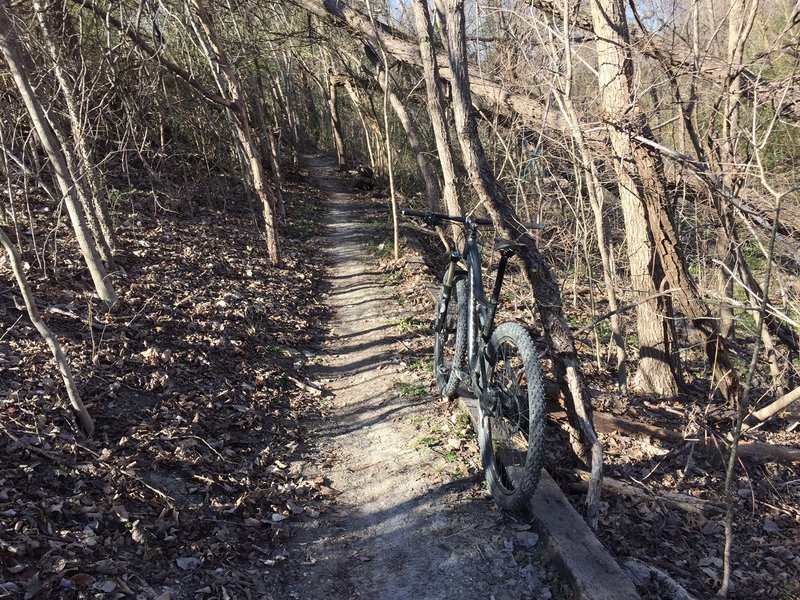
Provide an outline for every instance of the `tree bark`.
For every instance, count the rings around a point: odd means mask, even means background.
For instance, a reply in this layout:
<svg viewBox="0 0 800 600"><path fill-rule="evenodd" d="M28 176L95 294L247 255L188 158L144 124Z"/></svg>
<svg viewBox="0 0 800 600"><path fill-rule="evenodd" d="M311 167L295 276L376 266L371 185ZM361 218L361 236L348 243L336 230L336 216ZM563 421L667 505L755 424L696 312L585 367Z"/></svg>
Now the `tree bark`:
<svg viewBox="0 0 800 600"><path fill-rule="evenodd" d="M598 76L620 183L620 192L628 239L632 278L659 290L664 284L675 289L671 299L700 334L707 358L713 369L714 381L723 397L730 403L737 402L739 393L738 378L712 318L687 270L679 242L666 186L661 155L641 142L639 138L652 139L653 135L644 119L638 112L633 91L633 64L630 49L624 2L620 0L595 0L591 3L598 56ZM675 352L659 356L663 348L656 346L654 360L643 366L656 368L666 384L666 362L671 362L673 377L680 377ZM643 263L644 255L634 256L636 249L630 247L632 238L640 237L644 241L643 229L646 233L649 265ZM667 351L674 336L668 335L664 335L657 341L652 330L653 340ZM670 327L670 310L663 310L653 317L662 319L662 327ZM651 382L641 363L636 382L640 385ZM640 312L638 325L640 334L651 325ZM640 338L640 355L643 347L649 349Z"/></svg>
<svg viewBox="0 0 800 600"><path fill-rule="evenodd" d="M643 392L663 397L674 396L678 390L680 371L675 346L675 335L669 298L659 297L643 300L661 290L664 277L648 221L648 216L643 201L645 181L649 182L651 190L657 186L657 177L649 160L642 166L651 170L642 172L634 156L635 149L633 140L622 130L610 125L608 132L612 146L614 166L618 177L620 202L623 214L632 288L642 301L637 306L637 331L639 339L639 365L631 383ZM625 118L631 103L632 66L627 43L627 32L623 2L616 0L594 0L592 4L598 61L598 80L605 117L613 122L618 122ZM639 159L648 158L640 152Z"/></svg>
<svg viewBox="0 0 800 600"><path fill-rule="evenodd" d="M528 235L514 211L507 195L494 176L479 138L476 122L471 112L469 73L466 66L466 48L463 0L448 0L446 4L448 52L453 86L453 105L458 139L472 186L492 219L499 234L523 244L525 249L520 255L526 277L533 289L546 338L553 354L558 380L570 402L567 406L574 435L580 438L584 445L574 444L577 452L591 464L592 480L587 497L587 522L596 528L602 477L602 448L596 436L592 422L590 398L569 327L561 309L561 297L559 287L539 252L534 239Z"/></svg>
<svg viewBox="0 0 800 600"><path fill-rule="evenodd" d="M8 10L8 0L0 0L0 48L34 127L52 165L56 179L64 199L79 246L92 278L96 292L109 308L116 302L116 295L97 251L96 242L89 229L76 190L76 185L68 168L63 149L59 143L54 128L56 122L48 120L46 110L41 100L34 91L30 83L27 66L29 62L18 41L17 29L11 20Z"/></svg>

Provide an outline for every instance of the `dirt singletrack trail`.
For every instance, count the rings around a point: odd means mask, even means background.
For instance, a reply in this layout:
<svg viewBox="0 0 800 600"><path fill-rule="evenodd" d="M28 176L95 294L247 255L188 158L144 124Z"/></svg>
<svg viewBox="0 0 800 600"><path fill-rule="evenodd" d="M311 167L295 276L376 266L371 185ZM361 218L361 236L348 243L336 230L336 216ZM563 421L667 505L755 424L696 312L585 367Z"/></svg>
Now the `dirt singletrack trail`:
<svg viewBox="0 0 800 600"><path fill-rule="evenodd" d="M435 411L436 398L407 398L395 388L404 376L396 325L403 313L375 263L363 248L369 226L358 219L364 212L328 156L306 157L306 165L331 203L328 217L329 303L333 317L323 349L323 362L313 374L331 392L329 418L310 426L309 435L314 449L306 458L304 473L325 475L326 484L338 492L334 509L295 528L278 597L298 598L487 599L551 598L551 592L536 558L535 535L499 512L483 493L480 476L444 481L439 473L448 466L440 454L414 447L420 417Z"/></svg>

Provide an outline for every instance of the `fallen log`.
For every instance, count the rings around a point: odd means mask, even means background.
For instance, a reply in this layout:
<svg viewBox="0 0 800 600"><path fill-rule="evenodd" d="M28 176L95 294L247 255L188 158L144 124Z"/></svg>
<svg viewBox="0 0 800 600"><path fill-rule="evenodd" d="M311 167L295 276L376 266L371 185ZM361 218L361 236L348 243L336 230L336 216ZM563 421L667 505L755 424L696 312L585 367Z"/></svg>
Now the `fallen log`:
<svg viewBox="0 0 800 600"><path fill-rule="evenodd" d="M618 432L622 432L643 437L651 437L674 443L694 443L709 452L719 451L718 446L713 443L711 438L703 439L695 439L685 438L681 432L623 418L598 411L593 412L595 428L600 432L608 435ZM785 463L800 463L800 448L772 444L761 442L744 442L739 444L738 455L744 459ZM566 412L559 410L547 413L550 418L557 421L566 421ZM727 446L729 442L716 438Z"/></svg>
<svg viewBox="0 0 800 600"><path fill-rule="evenodd" d="M662 491L654 492L645 488L641 488L620 480L604 476L603 483L604 489L613 493L630 497L650 500L658 502L667 507L677 509L696 514L702 514L706 511L723 512L723 504L679 493ZM590 475L587 471L572 469L560 469L560 472L577 477L579 481L574 481L567 484L568 488L577 491L586 492Z"/></svg>

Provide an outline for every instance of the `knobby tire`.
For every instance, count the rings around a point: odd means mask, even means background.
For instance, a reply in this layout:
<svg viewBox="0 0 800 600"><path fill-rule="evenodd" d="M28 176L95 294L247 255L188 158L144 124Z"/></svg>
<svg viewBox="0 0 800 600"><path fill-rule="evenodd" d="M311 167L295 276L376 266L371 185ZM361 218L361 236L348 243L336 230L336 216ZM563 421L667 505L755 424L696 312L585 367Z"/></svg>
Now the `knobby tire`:
<svg viewBox="0 0 800 600"><path fill-rule="evenodd" d="M451 399L456 397L459 384L459 373L464 363L467 343L467 321L466 286L463 278L459 278L454 281L449 298L444 300L440 294L440 303L437 309L437 317L442 309L442 302L446 302L445 308L445 318L439 330L435 331L434 342L434 368L437 387L441 396Z"/></svg>
<svg viewBox="0 0 800 600"><path fill-rule="evenodd" d="M497 401L497 409L493 415L482 415L483 421L479 437L480 450L487 483L492 496L502 509L513 512L525 509L538 484L542 467L545 419L544 390L536 349L526 330L517 323L503 323L494 330L488 348L489 376L487 390Z"/></svg>

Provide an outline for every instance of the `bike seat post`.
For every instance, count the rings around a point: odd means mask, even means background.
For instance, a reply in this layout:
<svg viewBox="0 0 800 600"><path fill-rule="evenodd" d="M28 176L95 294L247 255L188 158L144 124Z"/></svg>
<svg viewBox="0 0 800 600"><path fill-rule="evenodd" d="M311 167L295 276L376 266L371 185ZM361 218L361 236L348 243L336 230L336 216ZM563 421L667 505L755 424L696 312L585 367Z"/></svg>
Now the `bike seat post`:
<svg viewBox="0 0 800 600"><path fill-rule="evenodd" d="M513 255L512 251L505 250L500 253L501 257L497 269L497 274L494 287L491 298L494 305L496 305L499 301L500 292L504 277L505 272L509 258Z"/></svg>

